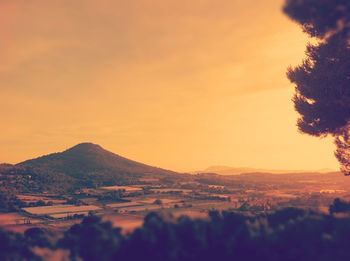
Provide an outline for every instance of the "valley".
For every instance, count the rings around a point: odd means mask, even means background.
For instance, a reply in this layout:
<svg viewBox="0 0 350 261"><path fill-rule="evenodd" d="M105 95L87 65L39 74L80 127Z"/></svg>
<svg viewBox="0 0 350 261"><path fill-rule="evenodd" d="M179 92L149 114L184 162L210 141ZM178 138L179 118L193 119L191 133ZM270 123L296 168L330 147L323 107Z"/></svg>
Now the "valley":
<svg viewBox="0 0 350 261"><path fill-rule="evenodd" d="M340 173L329 173L325 174L311 173L300 174L272 175L260 179L261 174L251 174L235 176L223 176L211 174L198 174L189 177L190 181L186 182L176 182L176 178L171 185L166 185L159 182L124 186L116 186L92 188L83 188L71 194L58 194L50 193L30 194L22 193L16 195L20 202L16 208L9 212L0 214L1 226L5 229L20 232L32 227L40 227L61 233L76 223L80 222L82 218L91 215L96 215L107 221L111 221L114 225L122 228L125 234L142 225L144 216L151 212L156 212L177 217L182 215L186 215L195 218L206 218L209 211L216 210L232 211L247 214L261 214L272 213L277 210L287 207L295 207L324 212L328 212L328 208L336 196L345 200L350 200L349 185Z"/></svg>
<svg viewBox="0 0 350 261"><path fill-rule="evenodd" d="M194 218L207 218L209 212L214 210L235 212L251 215L272 213L277 210L287 207L294 207L313 210L326 213L335 198L350 200L350 182L343 174L336 172L323 173L309 172L276 174L268 173L248 173L232 175L221 175L213 173L200 173L194 174L178 173L149 166L126 159L106 151L94 144L80 144L64 152L49 155L15 165L2 164L0 169L1 183L0 221L3 229L22 232L32 227L39 227L61 233L87 216L96 215L122 229L126 233L142 225L144 217L150 212L156 212L177 217L184 215Z"/></svg>

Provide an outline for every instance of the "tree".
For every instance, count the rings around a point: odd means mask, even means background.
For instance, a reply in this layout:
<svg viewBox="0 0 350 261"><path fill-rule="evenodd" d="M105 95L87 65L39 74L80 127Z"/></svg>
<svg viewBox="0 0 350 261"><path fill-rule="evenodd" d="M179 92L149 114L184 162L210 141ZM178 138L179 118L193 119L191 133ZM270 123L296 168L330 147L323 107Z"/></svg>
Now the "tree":
<svg viewBox="0 0 350 261"><path fill-rule="evenodd" d="M153 203L153 204L162 205L162 201L160 199L156 199Z"/></svg>
<svg viewBox="0 0 350 261"><path fill-rule="evenodd" d="M333 204L332 204L329 206L329 210L330 214L337 213L345 213L350 211L350 204L339 199L339 198L335 198Z"/></svg>
<svg viewBox="0 0 350 261"><path fill-rule="evenodd" d="M85 261L94 260L112 260L112 255L119 250L120 245L123 238L120 228L114 228L110 222L102 222L100 217L94 216L89 216L84 219L81 224L74 224L69 230L64 233L64 237L58 241L58 246L62 248L69 249L71 253L71 259L76 261L79 256Z"/></svg>
<svg viewBox="0 0 350 261"><path fill-rule="evenodd" d="M284 12L292 19L301 25L305 32L316 39L317 44L307 44L306 57L300 66L288 69L287 75L291 82L295 84L295 94L293 99L296 111L300 114L297 124L300 131L313 136L324 137L331 134L335 139L336 148L335 155L341 165L341 169L345 175L350 175L350 1L346 0L287 0L284 7Z"/></svg>

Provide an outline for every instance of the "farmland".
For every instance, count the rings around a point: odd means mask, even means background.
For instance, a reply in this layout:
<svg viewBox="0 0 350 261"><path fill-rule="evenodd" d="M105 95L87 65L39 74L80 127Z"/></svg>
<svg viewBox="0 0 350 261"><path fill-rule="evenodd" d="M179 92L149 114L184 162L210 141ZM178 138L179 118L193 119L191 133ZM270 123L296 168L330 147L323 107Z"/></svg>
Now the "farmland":
<svg viewBox="0 0 350 261"><path fill-rule="evenodd" d="M61 218L66 216L78 214L82 214L87 215L89 211L94 211L101 210L101 208L96 206L91 205L89 206L85 206L63 205L56 205L54 206L47 206L33 207L23 208L23 210L31 214L36 215L46 215L55 218Z"/></svg>
<svg viewBox="0 0 350 261"><path fill-rule="evenodd" d="M5 214L0 214L0 224L3 226L10 225L14 225L25 224L28 219L24 216L23 216L18 213L3 213ZM38 223L34 220L31 220L31 223Z"/></svg>
<svg viewBox="0 0 350 261"><path fill-rule="evenodd" d="M193 175L187 182L182 179L176 180L170 184L164 184L158 179L142 180L143 184L137 184L106 186L91 188L82 188L70 194L52 194L19 193L17 197L21 207L11 213L4 213L0 218L2 226L20 231L25 227L42 226L54 231L62 231L72 225L79 222L83 217L91 214L100 216L105 220L110 220L114 225L119 226L128 231L142 224L143 217L149 212L154 211L177 217L181 215L187 215L193 218L206 218L209 210L227 210L239 212L265 213L289 206L305 208L311 208L322 211L327 211L328 207L336 197L350 200L350 193L347 182L342 176L338 176L334 179L333 174L311 174L277 175L255 174L247 175L225 176L205 174Z"/></svg>
<svg viewBox="0 0 350 261"><path fill-rule="evenodd" d="M153 192L158 193L190 193L193 191L189 189L185 189L171 188L160 188L158 189L149 189Z"/></svg>
<svg viewBox="0 0 350 261"><path fill-rule="evenodd" d="M34 203L40 201L42 201L46 203L51 202L54 204L60 204L65 202L65 200L61 199L54 199L50 197L45 196L31 195L26 195L18 194L17 197L22 201L28 203L26 204Z"/></svg>
<svg viewBox="0 0 350 261"><path fill-rule="evenodd" d="M141 226L142 225L144 216L139 214L117 214L119 215L113 214L107 214L103 216L103 221L108 221L112 223L114 227L120 227L123 229L123 233L126 233L131 232L136 228Z"/></svg>
<svg viewBox="0 0 350 261"><path fill-rule="evenodd" d="M106 190L117 191L119 190L129 192L142 191L142 188L131 186L108 186L104 187L100 187L100 189Z"/></svg>

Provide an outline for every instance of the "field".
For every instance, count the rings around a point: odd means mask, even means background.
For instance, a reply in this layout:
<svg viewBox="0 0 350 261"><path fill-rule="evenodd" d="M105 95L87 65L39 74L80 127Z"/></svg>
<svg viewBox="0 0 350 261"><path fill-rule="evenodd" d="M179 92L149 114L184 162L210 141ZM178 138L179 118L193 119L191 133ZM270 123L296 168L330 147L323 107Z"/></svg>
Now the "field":
<svg viewBox="0 0 350 261"><path fill-rule="evenodd" d="M169 188L161 188L159 189L150 189L150 191L157 193L169 193L173 192L184 193L190 193L193 191L189 189L185 189Z"/></svg>
<svg viewBox="0 0 350 261"><path fill-rule="evenodd" d="M163 206L159 205L142 205L138 206L133 206L125 208L123 208L118 211L122 212L134 212L151 211L158 210L163 208Z"/></svg>
<svg viewBox="0 0 350 261"><path fill-rule="evenodd" d="M181 209L177 211L172 211L171 214L176 218L180 217L181 216L185 216L189 217L193 219L199 218L200 219L204 219L208 218L208 214L207 211L191 210L186 209L184 210Z"/></svg>
<svg viewBox="0 0 350 261"><path fill-rule="evenodd" d="M136 212L151 211L158 210L164 208L173 208L175 203L179 203L184 201L184 199L182 198L164 198L156 197L158 198L152 197L137 197L133 198L129 198L133 201L129 202L114 203L106 204L106 207L117 209L117 211L121 213L130 212ZM154 202L159 199L161 204L155 204Z"/></svg>
<svg viewBox="0 0 350 261"><path fill-rule="evenodd" d="M0 214L0 222L1 228L11 231L22 233L26 230L32 227L39 227L41 222L42 224L42 220L30 217L30 218L22 214L13 212L14 213L4 213Z"/></svg>
<svg viewBox="0 0 350 261"><path fill-rule="evenodd" d="M153 198L149 198L141 199L143 198L138 199L138 202L145 204L151 204L158 199L161 200L162 204L167 204L178 203L185 200L184 198L175 198L159 197L151 197Z"/></svg>
<svg viewBox="0 0 350 261"><path fill-rule="evenodd" d="M40 201L42 201L46 203L51 202L54 204L60 204L65 202L65 200L59 199L55 199L48 197L44 196L32 195L27 195L20 194L16 195L18 199L19 199L24 202L29 203L34 203Z"/></svg>
<svg viewBox="0 0 350 261"><path fill-rule="evenodd" d="M112 223L114 227L119 227L123 229L122 231L124 234L130 232L131 232L136 228L141 226L143 222L143 215L131 214L117 214L119 215L113 214L107 214L103 216L102 220L104 221L108 221Z"/></svg>
<svg viewBox="0 0 350 261"><path fill-rule="evenodd" d="M24 221L29 219L23 216L18 213L3 213L5 214L0 214L0 223L2 226L7 225L23 224L26 222Z"/></svg>
<svg viewBox="0 0 350 261"><path fill-rule="evenodd" d="M279 198L277 197L284 198L297 198L297 196L293 194L289 193L287 193L280 191L276 190L278 191L269 191L265 193L265 196L270 197L275 197Z"/></svg>
<svg viewBox="0 0 350 261"><path fill-rule="evenodd" d="M106 204L106 207L115 208L126 208L134 206L138 206L142 205L142 203L135 201L131 202L114 203Z"/></svg>
<svg viewBox="0 0 350 261"><path fill-rule="evenodd" d="M106 190L110 190L114 191L119 190L126 190L124 191L129 192L142 191L142 188L138 187L126 186L108 186L104 187L100 187L100 189Z"/></svg>
<svg viewBox="0 0 350 261"><path fill-rule="evenodd" d="M89 206L85 206L63 205L56 205L54 206L47 206L33 207L23 208L23 210L31 214L38 215L46 215L50 216L54 218L60 218L77 214L85 214L85 215L90 211L94 211L101 210L101 208L96 206L91 205Z"/></svg>

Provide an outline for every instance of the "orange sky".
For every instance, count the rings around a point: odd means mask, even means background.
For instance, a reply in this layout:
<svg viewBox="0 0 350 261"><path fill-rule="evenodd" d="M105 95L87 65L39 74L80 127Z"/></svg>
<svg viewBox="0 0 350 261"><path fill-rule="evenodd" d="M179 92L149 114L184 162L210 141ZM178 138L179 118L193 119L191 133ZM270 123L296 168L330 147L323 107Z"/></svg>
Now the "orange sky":
<svg viewBox="0 0 350 261"><path fill-rule="evenodd" d="M281 12L282 0L200 0L196 1L174 0L64 0L34 0L1 0L0 5L0 98L0 119L2 123L0 138L0 162L14 163L30 158L62 150L84 141L96 143L120 155L149 164L179 171L197 170L213 165L243 166L274 169L304 169L337 168L338 164L333 156L334 147L330 139L320 139L299 134L295 125L297 117L291 101L293 88L285 77L286 67L300 63L303 56L307 39L298 26L287 19Z"/></svg>

